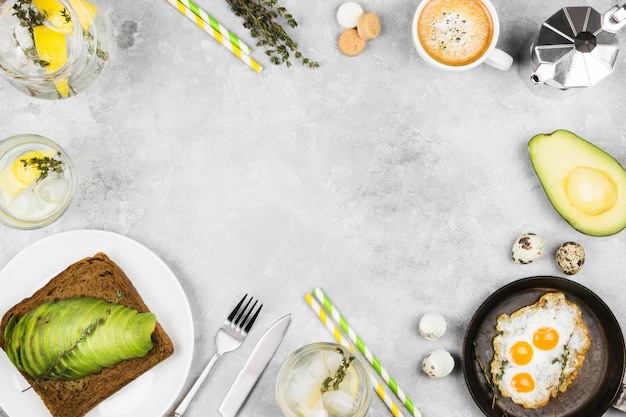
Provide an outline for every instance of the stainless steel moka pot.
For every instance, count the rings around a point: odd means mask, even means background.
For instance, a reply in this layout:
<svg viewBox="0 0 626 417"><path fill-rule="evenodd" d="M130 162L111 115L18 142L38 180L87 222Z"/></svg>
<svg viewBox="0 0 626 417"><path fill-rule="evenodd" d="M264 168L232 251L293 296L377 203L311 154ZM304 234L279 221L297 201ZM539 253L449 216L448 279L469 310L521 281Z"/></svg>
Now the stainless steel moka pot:
<svg viewBox="0 0 626 417"><path fill-rule="evenodd" d="M616 34L626 23L626 5L613 7L603 15L590 7L565 7L543 22L539 32L529 38L520 51L520 74L532 91L539 95L550 97L558 97L596 84L612 73L619 49L619 44Z"/></svg>

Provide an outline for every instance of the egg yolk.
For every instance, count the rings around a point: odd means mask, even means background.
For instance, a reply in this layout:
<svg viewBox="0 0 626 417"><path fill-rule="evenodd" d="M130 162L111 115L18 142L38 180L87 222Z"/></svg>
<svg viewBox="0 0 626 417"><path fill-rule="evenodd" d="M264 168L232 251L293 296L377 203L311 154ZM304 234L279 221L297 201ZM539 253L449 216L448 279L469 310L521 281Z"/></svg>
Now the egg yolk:
<svg viewBox="0 0 626 417"><path fill-rule="evenodd" d="M538 348L542 350L550 350L556 347L558 343L559 338L559 334L555 329L548 327L544 327L539 329L534 333L533 338L533 344Z"/></svg>
<svg viewBox="0 0 626 417"><path fill-rule="evenodd" d="M535 387L535 383L532 377L529 373L520 373L513 376L510 383L512 387L516 392L521 393L527 393L533 391Z"/></svg>
<svg viewBox="0 0 626 417"><path fill-rule="evenodd" d="M518 365L524 365L529 364L531 360L533 355L533 350L529 343L525 341L516 342L511 348L510 351L511 358L514 363Z"/></svg>

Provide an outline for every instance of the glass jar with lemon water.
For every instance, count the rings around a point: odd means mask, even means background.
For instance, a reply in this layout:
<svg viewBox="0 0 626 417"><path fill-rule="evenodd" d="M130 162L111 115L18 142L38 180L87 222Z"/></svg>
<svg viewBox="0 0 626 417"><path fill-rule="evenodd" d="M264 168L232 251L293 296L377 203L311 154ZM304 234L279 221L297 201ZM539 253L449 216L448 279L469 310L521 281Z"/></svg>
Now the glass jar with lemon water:
<svg viewBox="0 0 626 417"><path fill-rule="evenodd" d="M0 0L0 70L15 87L31 96L50 99L66 98L74 95L83 90L96 79L108 59L110 42L104 18L93 0Z"/></svg>
<svg viewBox="0 0 626 417"><path fill-rule="evenodd" d="M71 202L74 192L76 183L71 160L62 148L51 140L41 136L30 134L24 134L11 137L0 142L0 222L13 227L23 229L33 229L45 226L51 223L61 216Z"/></svg>

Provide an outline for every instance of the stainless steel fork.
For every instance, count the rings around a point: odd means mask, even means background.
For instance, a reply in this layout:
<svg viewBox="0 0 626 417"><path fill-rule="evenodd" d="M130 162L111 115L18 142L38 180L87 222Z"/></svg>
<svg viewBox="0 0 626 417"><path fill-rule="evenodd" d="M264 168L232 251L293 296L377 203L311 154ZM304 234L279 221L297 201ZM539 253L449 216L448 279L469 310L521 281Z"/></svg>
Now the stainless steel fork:
<svg viewBox="0 0 626 417"><path fill-rule="evenodd" d="M182 417L212 368L220 357L225 353L232 351L240 347L254 323L263 305L262 304L257 307L258 299L250 307L253 297L250 297L246 302L247 293L236 306L227 318L222 324L215 337L215 341L217 350L196 381L174 412L171 417Z"/></svg>

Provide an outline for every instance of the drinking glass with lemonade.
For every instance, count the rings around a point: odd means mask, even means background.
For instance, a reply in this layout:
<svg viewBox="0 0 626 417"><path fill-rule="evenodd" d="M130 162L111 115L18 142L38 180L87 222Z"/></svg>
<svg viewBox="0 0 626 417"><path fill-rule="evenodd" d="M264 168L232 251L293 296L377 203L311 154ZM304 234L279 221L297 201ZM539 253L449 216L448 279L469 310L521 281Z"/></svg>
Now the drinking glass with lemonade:
<svg viewBox="0 0 626 417"><path fill-rule="evenodd" d="M109 56L110 41L104 17L92 0L0 0L0 72L17 88L30 96L49 99L57 99L70 97L83 90L94 81L103 68Z"/></svg>
<svg viewBox="0 0 626 417"><path fill-rule="evenodd" d="M50 224L63 214L71 202L76 184L72 162L63 149L53 141L38 135L24 134L11 137L0 142L0 222L12 227L22 229L34 229Z"/></svg>
<svg viewBox="0 0 626 417"><path fill-rule="evenodd" d="M286 417L362 417L367 413L370 404L372 387L369 372L363 363L353 352L338 344L320 342L305 346L294 352L284 363L279 373L276 386L276 401Z"/></svg>

